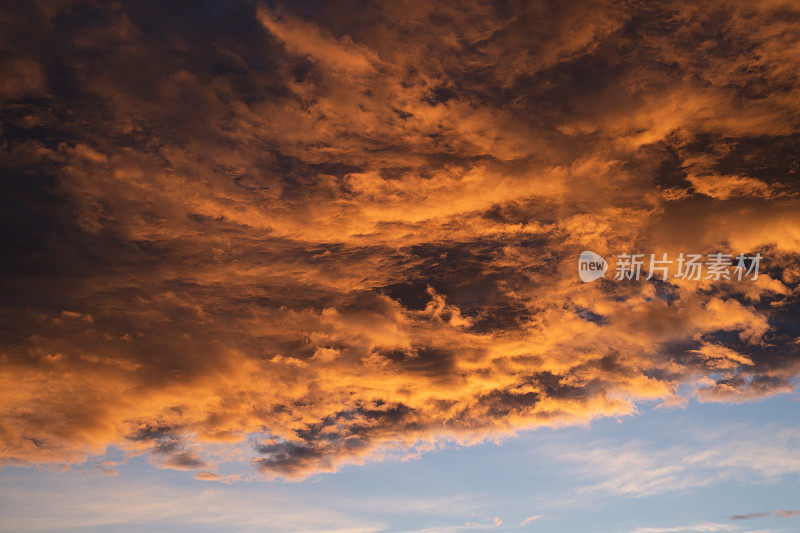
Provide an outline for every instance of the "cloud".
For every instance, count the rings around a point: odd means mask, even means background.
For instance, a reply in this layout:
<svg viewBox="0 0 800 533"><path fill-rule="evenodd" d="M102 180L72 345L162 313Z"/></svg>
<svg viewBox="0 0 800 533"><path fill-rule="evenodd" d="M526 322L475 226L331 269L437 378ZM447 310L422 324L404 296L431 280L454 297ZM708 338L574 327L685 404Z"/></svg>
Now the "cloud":
<svg viewBox="0 0 800 533"><path fill-rule="evenodd" d="M800 516L800 511L775 510L774 512L768 511L757 512L739 515L733 515L729 518L732 520L748 520L752 519L770 517L774 516L775 517L788 518Z"/></svg>
<svg viewBox="0 0 800 533"><path fill-rule="evenodd" d="M606 496L610 494L639 498L711 486L719 483L763 481L774 482L800 474L800 456L795 449L799 435L795 430L777 430L770 426L758 428L743 426L723 428L708 427L703 430L682 431L673 435L677 445L665 447L657 443L635 439L616 444L597 442L590 446L573 446L555 445L546 452L548 456L567 465L567 470L577 474L582 478L579 496ZM736 519L753 518L757 515L738 515Z"/></svg>
<svg viewBox="0 0 800 533"><path fill-rule="evenodd" d="M4 62L0 64L0 72L3 80L0 84L0 98L7 99L14 99L31 95L38 95L44 92L46 85L46 77L42 65L33 59L29 58L18 57Z"/></svg>
<svg viewBox="0 0 800 533"><path fill-rule="evenodd" d="M772 515L772 513L768 511L764 512L760 512L738 515L733 515L729 518L732 520L748 520L756 518L760 518L767 517Z"/></svg>
<svg viewBox="0 0 800 533"><path fill-rule="evenodd" d="M774 516L779 517L795 517L800 516L800 511L792 510L778 510L774 511Z"/></svg>
<svg viewBox="0 0 800 533"><path fill-rule="evenodd" d="M734 525L726 524L706 522L685 526L663 527L642 527L632 530L631 533L704 533L709 532L732 531L737 529Z"/></svg>
<svg viewBox="0 0 800 533"><path fill-rule="evenodd" d="M262 8L257 11L258 19L264 26L268 30L281 40L292 52L302 55L307 55L333 68L358 73L367 73L374 70L372 63L377 60L376 55L364 47L360 47L347 38L340 40L324 35L316 25L307 23L289 16L282 19L276 17L266 9Z"/></svg>
<svg viewBox="0 0 800 533"><path fill-rule="evenodd" d="M189 524L194 531L218 531L226 529L253 531L260 530L344 532L349 531L366 533L385 530L385 524L371 519L364 519L354 515L335 503L328 506L299 504L295 499L274 495L265 499L264 492L214 484L203 484L202 488L173 486L166 483L145 483L129 480L125 483L116 483L120 480L87 480L63 477L63 481L56 479L46 486L38 486L4 491L2 504L4 519L0 527L1 531L42 531L102 529L109 530L152 528L154 523L166 529L183 527ZM40 503L44 501L49 502L44 510Z"/></svg>
<svg viewBox="0 0 800 533"><path fill-rule="evenodd" d="M540 1L518 7L489 3L311 4L199 5L181 11L153 2L105 4L32 4L0 20L11 80L3 83L1 164L5 175L0 216L4 229L0 314L0 460L1 464L80 463L114 445L131 455L148 454L156 467L207 472L228 461L248 460L266 478L296 479L395 454L415 455L449 442L472 444L540 427L585 423L598 417L632 415L644 401L678 406L692 396L704 401L742 402L794 391L798 369L798 234L796 48L788 3L628 6L588 1L562 6ZM583 249L611 258L617 253L761 253L765 262L759 281L578 282L574 262ZM619 491L655 491L673 479L656 476L643 486L621 484Z"/></svg>
<svg viewBox="0 0 800 533"><path fill-rule="evenodd" d="M528 525L537 520L538 520L544 516L542 515L531 515L523 520L520 524L522 526Z"/></svg>

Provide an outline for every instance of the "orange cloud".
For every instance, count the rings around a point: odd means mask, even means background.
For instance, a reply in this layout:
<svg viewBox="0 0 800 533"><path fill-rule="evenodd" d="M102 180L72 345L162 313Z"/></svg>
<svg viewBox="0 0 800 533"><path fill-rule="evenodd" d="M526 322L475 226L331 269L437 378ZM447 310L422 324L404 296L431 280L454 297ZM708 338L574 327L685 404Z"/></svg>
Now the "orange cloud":
<svg viewBox="0 0 800 533"><path fill-rule="evenodd" d="M39 21L26 39L5 39L15 79L0 87L4 103L0 161L9 178L1 216L4 222L0 354L0 460L3 464L80 463L114 445L130 455L147 453L156 467L195 471L200 480L227 480L215 468L226 461L248 460L267 477L299 478L395 453L414 455L451 441L470 444L544 426L585 423L597 417L633 415L642 401L681 406L689 394L708 401L745 401L793 390L798 370L798 222L796 42L789 3L628 6L589 1L567 7L538 2L511 10L485 3L411 2L366 7L345 17L335 4L306 12L288 4L270 10L226 7L213 16L196 6L189 15L206 24L213 39L166 8L155 18L123 3L75 9L35 6L21 15ZM620 253L761 253L765 262L757 281L578 281L575 262L582 249L610 257ZM1 18L3 34L14 35L24 19Z"/></svg>

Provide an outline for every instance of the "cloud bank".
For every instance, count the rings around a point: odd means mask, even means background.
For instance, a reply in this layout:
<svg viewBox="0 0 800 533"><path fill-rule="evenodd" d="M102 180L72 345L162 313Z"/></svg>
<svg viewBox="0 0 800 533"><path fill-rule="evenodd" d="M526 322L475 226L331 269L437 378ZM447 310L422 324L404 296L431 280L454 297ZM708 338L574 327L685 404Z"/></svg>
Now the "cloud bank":
<svg viewBox="0 0 800 533"><path fill-rule="evenodd" d="M800 11L792 1L763 0L755 2L575 3L538 2L194 3L178 8L157 3L31 2L0 17L0 76L3 256L0 295L0 461L6 464L79 463L113 445L131 454L148 453L156 466L196 471L204 479L215 479L217 464L249 457L265 476L297 479L396 450L418 454L449 440L468 444L546 425L583 423L598 417L634 414L641 401L680 406L692 395L703 401L740 402L794 390L800 357L798 298L800 239L799 133ZM763 254L765 267L757 281L579 282L575 261L583 249L609 257L621 252Z"/></svg>

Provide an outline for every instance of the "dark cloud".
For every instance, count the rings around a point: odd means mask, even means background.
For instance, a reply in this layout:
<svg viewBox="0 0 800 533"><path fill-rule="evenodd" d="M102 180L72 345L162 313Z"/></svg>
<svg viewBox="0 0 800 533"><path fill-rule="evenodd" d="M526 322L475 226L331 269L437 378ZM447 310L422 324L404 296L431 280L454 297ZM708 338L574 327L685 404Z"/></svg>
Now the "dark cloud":
<svg viewBox="0 0 800 533"><path fill-rule="evenodd" d="M793 517L800 516L800 511L784 510L776 510L773 512L769 511L757 512L739 515L733 515L729 518L732 520L746 520L759 518L774 517L788 518Z"/></svg>
<svg viewBox="0 0 800 533"><path fill-rule="evenodd" d="M704 401L739 402L794 390L798 368L798 156L798 9L788 1L619 4L589 0L578 2L212 2L30 2L0 16L0 169L0 250L0 461L5 463L80 462L114 444L131 453L149 453L158 467L200 470L199 479L218 480L208 449L214 446L247 449L264 474L296 478L379 456L385 449L420 449L442 439L470 443L535 427L634 413L640 401L679 405L689 393ZM601 253L763 253L765 273L755 282L578 282L574 262L583 249Z"/></svg>
<svg viewBox="0 0 800 533"><path fill-rule="evenodd" d="M768 517L772 515L772 513L768 511L764 512L760 512L738 515L733 515L729 518L732 520L746 520L758 518Z"/></svg>

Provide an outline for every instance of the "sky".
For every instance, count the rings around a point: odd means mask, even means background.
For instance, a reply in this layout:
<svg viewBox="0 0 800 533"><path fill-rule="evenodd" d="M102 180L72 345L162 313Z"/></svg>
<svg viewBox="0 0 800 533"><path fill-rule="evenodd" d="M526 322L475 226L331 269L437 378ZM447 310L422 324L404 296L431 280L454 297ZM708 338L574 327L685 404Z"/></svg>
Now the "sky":
<svg viewBox="0 0 800 533"><path fill-rule="evenodd" d="M800 530L800 433L796 394L800 363L800 9L794 0L621 2L593 1L121 1L33 0L0 10L0 531L585 531L642 533ZM587 279L582 256L603 266ZM687 276L689 257L701 270Z"/></svg>

